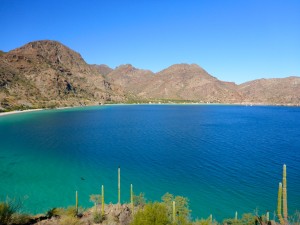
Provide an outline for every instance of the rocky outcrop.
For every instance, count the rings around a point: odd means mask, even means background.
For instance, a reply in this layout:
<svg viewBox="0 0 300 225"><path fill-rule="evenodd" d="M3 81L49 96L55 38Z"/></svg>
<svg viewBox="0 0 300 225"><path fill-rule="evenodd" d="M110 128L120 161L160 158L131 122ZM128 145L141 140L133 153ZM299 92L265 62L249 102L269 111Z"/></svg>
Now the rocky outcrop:
<svg viewBox="0 0 300 225"><path fill-rule="evenodd" d="M83 212L81 216L77 219L72 219L78 223L75 224L88 224L117 225L129 225L132 219L132 213L130 209L130 206L126 204L121 205L115 204L108 204L110 205L105 205L105 213L104 217L101 222L95 223L94 219L96 214L100 215L101 213L99 208L97 209L94 207ZM55 216L55 215L49 218L45 218L44 214L36 218L40 218L43 218L38 222L34 223L35 218L30 220L34 222L29 224L44 225L57 225L61 224L64 219L64 215L59 216ZM138 208L138 207L134 208L137 212Z"/></svg>

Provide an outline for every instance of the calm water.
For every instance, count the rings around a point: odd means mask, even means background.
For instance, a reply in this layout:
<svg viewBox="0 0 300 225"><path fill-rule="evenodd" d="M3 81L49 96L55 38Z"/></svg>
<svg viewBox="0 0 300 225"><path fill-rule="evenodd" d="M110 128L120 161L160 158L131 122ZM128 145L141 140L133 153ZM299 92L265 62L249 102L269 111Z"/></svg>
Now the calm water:
<svg viewBox="0 0 300 225"><path fill-rule="evenodd" d="M127 105L94 107L80 109L53 110L27 113L0 117L0 197L2 201L6 196L26 198L24 202L24 210L33 213L42 213L53 207L73 205L75 201L75 191L78 190L80 205L90 208L89 195L100 193L101 184L105 185L107 202L117 203L117 167L121 166L121 194L122 202L129 202L130 183L133 183L135 193L144 192L148 200L159 200L163 194L167 192L188 197L193 217L207 217L212 213L215 218L220 220L225 217L233 217L235 212L252 212L257 208L261 214L270 209L272 219L277 202L277 188L282 176L282 164L287 163L288 201L290 213L300 208L300 108L292 107L203 106L187 105Z"/></svg>

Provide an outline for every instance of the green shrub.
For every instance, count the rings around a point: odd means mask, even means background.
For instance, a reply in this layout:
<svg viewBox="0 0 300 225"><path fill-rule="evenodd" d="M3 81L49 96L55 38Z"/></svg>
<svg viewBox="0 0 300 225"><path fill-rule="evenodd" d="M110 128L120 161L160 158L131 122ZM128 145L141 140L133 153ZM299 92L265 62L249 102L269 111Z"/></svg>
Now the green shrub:
<svg viewBox="0 0 300 225"><path fill-rule="evenodd" d="M70 206L67 208L54 208L48 211L46 214L47 217L57 216L62 217L64 216L75 217L77 216L76 211L76 207L74 206ZM83 208L79 207L78 212L78 214L82 214L84 210Z"/></svg>
<svg viewBox="0 0 300 225"><path fill-rule="evenodd" d="M93 222L97 224L102 223L104 219L104 218L100 213L96 212L93 214Z"/></svg>
<svg viewBox="0 0 300 225"><path fill-rule="evenodd" d="M100 195L92 194L94 195L90 195L90 201L92 202L96 205L98 205L102 203L102 196Z"/></svg>
<svg viewBox="0 0 300 225"><path fill-rule="evenodd" d="M144 208L139 210L135 215L132 222L131 221L131 225L166 225L171 224L168 217L167 213L167 209L165 205L161 203L150 203L146 204Z"/></svg>
<svg viewBox="0 0 300 225"><path fill-rule="evenodd" d="M61 217L59 224L62 225L78 225L82 224L80 220L77 217L64 215L64 216Z"/></svg>
<svg viewBox="0 0 300 225"><path fill-rule="evenodd" d="M296 211L293 215L289 216L289 220L290 224L295 225L300 225L300 211Z"/></svg>
<svg viewBox="0 0 300 225"><path fill-rule="evenodd" d="M191 224L193 225L218 225L218 222L214 220L212 222L210 218L206 219L204 219L196 220L196 221Z"/></svg>
<svg viewBox="0 0 300 225"><path fill-rule="evenodd" d="M236 219L231 218L229 219L225 219L223 222L224 225L225 223L229 225L255 225L256 223L256 219L254 215L250 213L246 213L248 214L243 214L243 215L241 219L234 220Z"/></svg>
<svg viewBox="0 0 300 225"><path fill-rule="evenodd" d="M133 195L133 198L134 206L139 206L143 207L146 203L146 201L144 193L140 193L139 195Z"/></svg>
<svg viewBox="0 0 300 225"><path fill-rule="evenodd" d="M13 213L15 213L15 212L11 206L7 203L5 202L1 202L0 205L0 224L8 224L11 220Z"/></svg>
<svg viewBox="0 0 300 225"><path fill-rule="evenodd" d="M12 224L28 224L30 222L31 218L29 215L25 214L14 213L12 216L11 221Z"/></svg>
<svg viewBox="0 0 300 225"><path fill-rule="evenodd" d="M77 216L76 207L74 206L69 206L66 210L65 208L64 215L72 217L76 217Z"/></svg>
<svg viewBox="0 0 300 225"><path fill-rule="evenodd" d="M8 198L7 197L6 202L0 202L0 224L7 224L11 223L14 212L15 213L20 210L21 206L21 202L14 199L10 199Z"/></svg>
<svg viewBox="0 0 300 225"><path fill-rule="evenodd" d="M62 208L53 208L49 210L46 212L46 217L49 218L56 217L64 214L64 209Z"/></svg>

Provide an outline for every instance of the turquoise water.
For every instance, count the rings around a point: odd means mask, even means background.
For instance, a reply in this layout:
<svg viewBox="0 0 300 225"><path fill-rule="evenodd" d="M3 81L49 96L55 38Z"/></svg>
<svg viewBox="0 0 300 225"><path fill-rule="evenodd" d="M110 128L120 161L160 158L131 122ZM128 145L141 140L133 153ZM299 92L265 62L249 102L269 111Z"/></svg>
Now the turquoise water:
<svg viewBox="0 0 300 225"><path fill-rule="evenodd" d="M118 105L59 110L40 111L0 117L0 198L3 199L7 196L24 198L24 211L35 213L42 213L53 207L67 206L75 204L75 191L78 190L80 205L90 208L89 195L100 193L102 184L105 185L106 202L117 203L117 167L121 166L121 202L129 202L130 182L134 185L135 193L144 192L148 200L159 200L163 194L167 192L188 197L193 217L207 217L212 213L215 218L220 220L226 217L233 217L236 210L240 214L258 209L261 214L269 210L272 218L277 202L277 188L282 176L282 164L287 163L288 201L290 214L300 207L300 107L263 107L196 105Z"/></svg>

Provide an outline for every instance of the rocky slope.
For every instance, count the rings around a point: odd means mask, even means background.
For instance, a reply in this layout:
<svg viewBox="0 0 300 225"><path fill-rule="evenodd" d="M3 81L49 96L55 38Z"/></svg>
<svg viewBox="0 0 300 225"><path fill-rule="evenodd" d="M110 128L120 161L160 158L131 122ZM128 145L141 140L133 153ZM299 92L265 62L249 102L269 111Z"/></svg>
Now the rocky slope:
<svg viewBox="0 0 300 225"><path fill-rule="evenodd" d="M244 97L243 102L255 103L278 104L289 104L294 105L300 104L300 77L286 77L288 78L266 79L261 79L247 82L243 84L239 85L239 91Z"/></svg>
<svg viewBox="0 0 300 225"><path fill-rule="evenodd" d="M187 101L221 103L256 104L269 104L300 105L300 77L291 77L279 79L263 79L251 81L240 85L230 82L221 81L207 73L204 69L195 64L176 64L157 73L146 70L138 69L128 64L112 69L105 65L88 65L79 54L56 41L35 41L6 53L0 51L0 111L17 109L83 105L93 105L107 102L164 101Z"/></svg>
<svg viewBox="0 0 300 225"><path fill-rule="evenodd" d="M135 98L151 101L175 101L187 101L219 103L254 104L289 105L300 105L300 88L299 83L300 77L291 77L279 79L264 79L251 81L240 85L230 82L221 81L207 73L203 68L195 64L176 64L155 74L147 70L142 70L135 68L131 65L122 65L109 73L105 76L109 81L123 87L126 92L134 94Z"/></svg>
<svg viewBox="0 0 300 225"><path fill-rule="evenodd" d="M185 100L190 100L204 102L225 102L230 103L237 102L241 102L242 98L236 89L236 85L233 83L225 82L221 81L214 77L210 75L203 69L199 66L195 64L187 65L189 64L176 64L154 75L143 90L142 95L152 98L170 99Z"/></svg>
<svg viewBox="0 0 300 225"><path fill-rule="evenodd" d="M109 67L108 66L103 64L99 65L94 64L92 65L91 66L91 67L98 71L98 72L104 76L108 74L113 71L113 69Z"/></svg>
<svg viewBox="0 0 300 225"><path fill-rule="evenodd" d="M79 54L58 42L52 41L39 41L29 43L20 48L11 51L0 56L0 99L2 108L11 108L23 106L24 108L58 106L97 104L112 100L117 101L124 101L125 99L122 89L106 81L97 69L87 64Z"/></svg>
<svg viewBox="0 0 300 225"><path fill-rule="evenodd" d="M144 93L144 91L147 86L152 80L155 74L151 71L147 70L138 69L129 64L125 65L122 65L118 67L114 70L108 74L107 73L106 77L110 82L120 86L123 87L126 92L133 95L134 96L139 97L143 97L147 99L151 97L148 93Z"/></svg>

